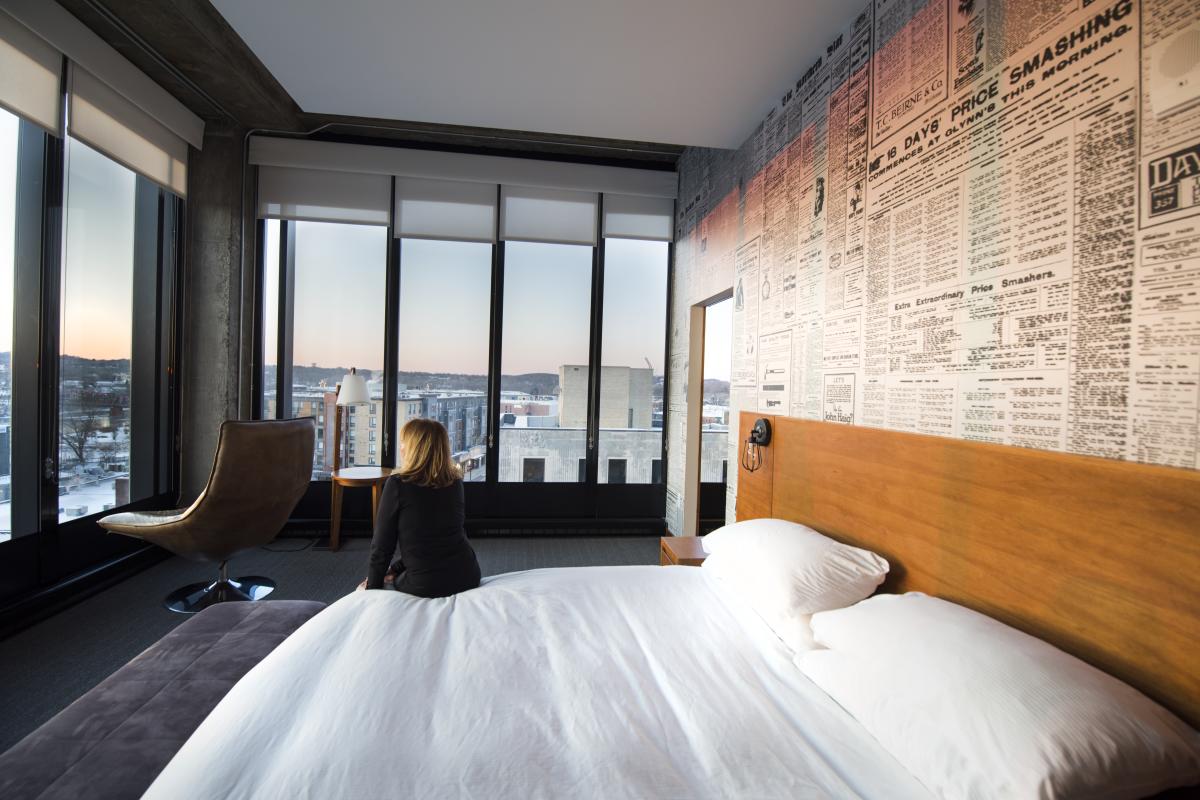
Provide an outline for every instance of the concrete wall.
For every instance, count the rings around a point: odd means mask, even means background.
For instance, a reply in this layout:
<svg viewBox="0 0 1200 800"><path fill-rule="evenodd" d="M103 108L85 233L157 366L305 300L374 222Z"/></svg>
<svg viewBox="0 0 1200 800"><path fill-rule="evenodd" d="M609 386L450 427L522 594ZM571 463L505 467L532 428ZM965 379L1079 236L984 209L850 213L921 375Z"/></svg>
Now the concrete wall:
<svg viewBox="0 0 1200 800"><path fill-rule="evenodd" d="M609 459L626 459L626 483L635 484L645 484L651 482L653 462L662 458L662 431L658 429L645 430L633 429L601 429L598 440L598 479L600 483L609 483Z"/></svg>
<svg viewBox="0 0 1200 800"><path fill-rule="evenodd" d="M578 461L587 457L584 430L555 428L545 429L503 428L500 437L500 466L499 481L504 482L521 482L523 458L545 458L545 482L576 482L578 477ZM650 483L653 460L661 458L662 429L601 429L598 443L599 482L607 483L609 458L626 458L626 483ZM700 480L706 482L719 482L722 478L722 462L730 456L727 447L728 434L723 431L704 431L702 437Z"/></svg>
<svg viewBox="0 0 1200 800"><path fill-rule="evenodd" d="M523 459L528 458L545 458L544 482L577 482L579 473L579 460L586 458L586 432L582 429L552 428L501 428L499 438L500 453L499 466L499 480L503 482L519 482L523 480Z"/></svg>

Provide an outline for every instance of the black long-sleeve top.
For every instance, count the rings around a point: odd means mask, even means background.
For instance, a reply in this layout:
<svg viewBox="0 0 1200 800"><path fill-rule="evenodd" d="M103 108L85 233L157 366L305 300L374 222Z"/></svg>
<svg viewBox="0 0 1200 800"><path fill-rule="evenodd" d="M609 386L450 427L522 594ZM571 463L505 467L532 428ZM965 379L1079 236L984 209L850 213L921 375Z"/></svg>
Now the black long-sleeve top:
<svg viewBox="0 0 1200 800"><path fill-rule="evenodd" d="M463 483L459 480L444 488L422 487L393 476L386 481L378 507L370 554L367 589L382 589L384 576L399 543L400 552L399 571L395 584L397 590L424 597L441 597L478 587L481 575L476 556L465 534L465 504Z"/></svg>

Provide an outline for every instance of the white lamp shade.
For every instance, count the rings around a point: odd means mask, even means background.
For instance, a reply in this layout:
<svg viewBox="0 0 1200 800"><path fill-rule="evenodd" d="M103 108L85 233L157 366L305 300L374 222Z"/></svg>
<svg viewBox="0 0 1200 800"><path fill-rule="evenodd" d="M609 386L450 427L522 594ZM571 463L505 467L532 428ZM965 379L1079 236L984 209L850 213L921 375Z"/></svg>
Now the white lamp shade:
<svg viewBox="0 0 1200 800"><path fill-rule="evenodd" d="M344 406L369 403L366 379L361 375L356 373L348 373L343 377L336 403L340 406Z"/></svg>

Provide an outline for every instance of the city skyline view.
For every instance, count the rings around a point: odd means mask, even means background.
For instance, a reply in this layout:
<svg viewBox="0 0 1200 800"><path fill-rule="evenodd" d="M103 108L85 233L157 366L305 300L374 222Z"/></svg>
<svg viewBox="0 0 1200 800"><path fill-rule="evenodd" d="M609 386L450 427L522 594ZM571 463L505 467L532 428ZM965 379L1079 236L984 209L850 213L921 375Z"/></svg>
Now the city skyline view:
<svg viewBox="0 0 1200 800"><path fill-rule="evenodd" d="M554 376L539 372L505 377L505 383L527 381L521 389L501 389L498 445L500 482L582 482L587 454L585 432L588 403L588 370L580 365L561 365ZM647 368L604 366L601 370L598 453L600 483L656 483L662 481L663 383ZM452 454L468 482L487 478L488 391L485 375L415 372L396 375L400 389L395 408L397 429L416 416L441 421L450 437ZM293 365L291 416L314 416L319 424L312 479L326 479L334 465L335 386L342 369ZM369 402L343 409L343 467L381 464L384 421L389 410L383 404L382 375L368 374ZM716 401L729 393L726 383L709 379L705 386L715 396L705 406L701 474L705 482L723 482L726 468L725 436L729 409ZM274 393L265 398L265 417L277 417Z"/></svg>

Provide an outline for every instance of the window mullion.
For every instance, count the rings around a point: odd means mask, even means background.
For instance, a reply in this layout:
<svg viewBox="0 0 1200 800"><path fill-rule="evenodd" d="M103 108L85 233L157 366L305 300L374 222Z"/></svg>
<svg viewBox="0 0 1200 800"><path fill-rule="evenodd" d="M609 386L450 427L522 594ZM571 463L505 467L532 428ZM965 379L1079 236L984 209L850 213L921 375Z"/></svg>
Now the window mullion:
<svg viewBox="0 0 1200 800"><path fill-rule="evenodd" d="M56 403L57 389L56 370L42 357L41 320L46 270L59 268L57 234L61 208L61 179L56 171L62 159L54 140L36 125L23 120L19 122L14 262L13 343L10 359L11 535L15 537L39 531L45 521L41 502L43 495L53 495L57 514L57 472L52 463L47 471L42 463L45 455L39 435L43 399L39 363L55 376L51 401ZM52 404L44 419L52 422L56 419ZM52 299L57 310L57 296Z"/></svg>
<svg viewBox="0 0 1200 800"><path fill-rule="evenodd" d="M161 244L160 233L160 190L157 185L139 175L135 184L134 216L132 353L129 380L129 424L130 441L129 500L141 500L154 495L157 424L156 382L158 339L158 304Z"/></svg>
<svg viewBox="0 0 1200 800"><path fill-rule="evenodd" d="M258 218L255 227L254 295L256 299L254 313L252 339L253 365L251 379L251 418L260 420L265 418L267 400L264 387L265 379L265 367L268 355L265 351L266 309L265 289L267 284L267 271L270 267L266 263L267 220Z"/></svg>
<svg viewBox="0 0 1200 800"><path fill-rule="evenodd" d="M39 330L41 343L38 377L40 389L38 427L40 438L39 464L42 490L39 532L56 536L59 520L59 468L61 372L60 354L63 253L65 245L65 206L68 154L65 140L47 136L42 174L43 183L41 285ZM46 548L53 548L56 543L46 542Z"/></svg>
<svg viewBox="0 0 1200 800"><path fill-rule="evenodd" d="M495 239L492 245L491 306L487 395L488 421L485 483L496 484L499 479L499 457L501 390L501 353L503 334L504 267L505 245L500 238L500 214L496 213ZM497 186L497 203L499 208L501 188Z"/></svg>
<svg viewBox="0 0 1200 800"><path fill-rule="evenodd" d="M287 419L292 417L292 381L295 278L295 257L296 225L294 221L285 220L280 223L279 262L279 287L277 345L276 394L276 419Z"/></svg>
<svg viewBox="0 0 1200 800"><path fill-rule="evenodd" d="M158 323L159 351L157 361L158 408L159 412L157 452L158 461L156 490L159 495L175 493L179 489L177 467L179 461L176 440L178 429L179 400L176 385L179 332L178 300L180 287L179 274L179 257L182 240L183 200L165 191L160 193L161 203L160 238L161 242Z"/></svg>
<svg viewBox="0 0 1200 800"><path fill-rule="evenodd" d="M675 301L674 290L674 269L675 247L673 240L667 244L667 281L663 368L661 446L661 483L666 485L669 454L669 420L671 333L673 306Z"/></svg>
<svg viewBox="0 0 1200 800"><path fill-rule="evenodd" d="M380 462L384 467L393 467L397 465L396 453L398 408L399 334L400 294L402 262L402 241L394 236L394 228L389 224L388 233L388 248L389 262L386 269L383 398L383 444Z"/></svg>
<svg viewBox="0 0 1200 800"><path fill-rule="evenodd" d="M586 464L587 485L594 486L598 481L598 456L601 377L605 239L599 235L593 249L590 341L589 346L589 367ZM601 232L603 217L603 194L598 199L596 209L597 220L596 230Z"/></svg>

